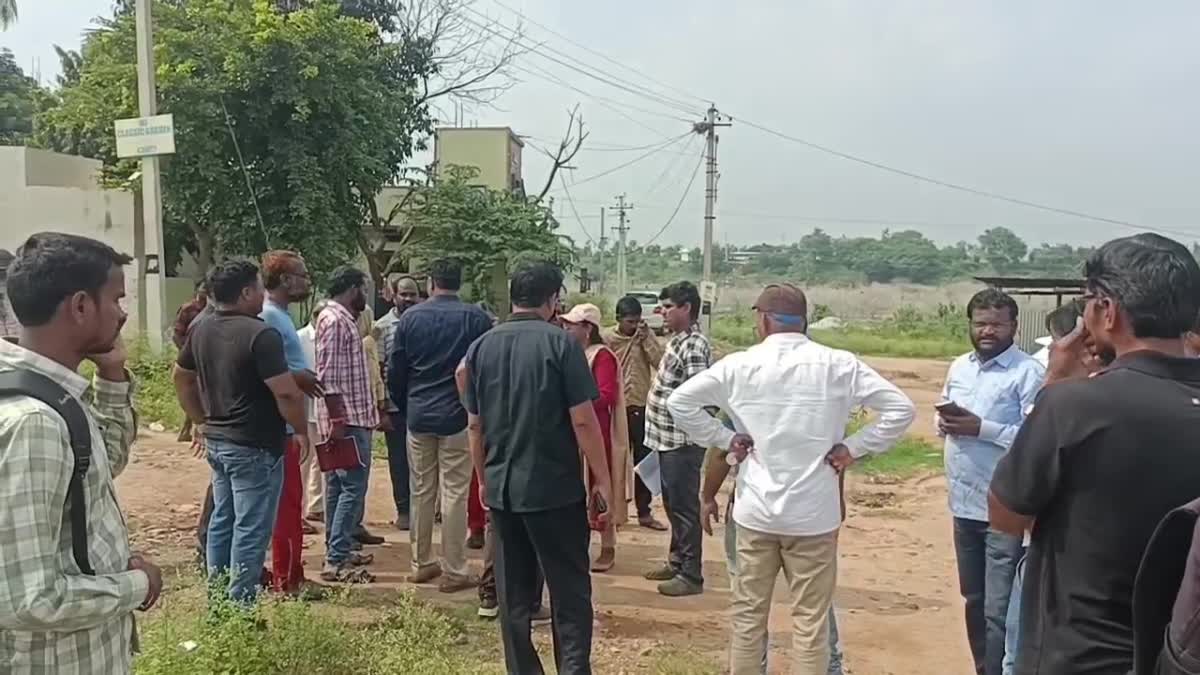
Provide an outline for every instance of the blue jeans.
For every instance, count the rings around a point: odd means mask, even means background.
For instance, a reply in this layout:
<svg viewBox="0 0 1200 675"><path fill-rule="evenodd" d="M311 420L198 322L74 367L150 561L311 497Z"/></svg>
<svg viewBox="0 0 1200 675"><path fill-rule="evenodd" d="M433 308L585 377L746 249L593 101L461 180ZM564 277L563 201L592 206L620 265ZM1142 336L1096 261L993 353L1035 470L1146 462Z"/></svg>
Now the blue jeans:
<svg viewBox="0 0 1200 675"><path fill-rule="evenodd" d="M1005 628L1006 632L1005 649L1002 670L1003 675L1013 675L1019 646L1018 639L1019 635L1021 596L1023 588L1023 581L1026 559L1022 557L1017 567L1012 587L1012 591L1008 608Z"/></svg>
<svg viewBox="0 0 1200 675"><path fill-rule="evenodd" d="M961 596L965 599L965 619L968 639L974 662L977 675L1001 675L1005 644L1005 625L1017 563L1022 554L1022 538L991 530L987 522L955 517L954 522L954 536Z"/></svg>
<svg viewBox="0 0 1200 675"><path fill-rule="evenodd" d="M394 431L385 432L385 436L388 453L389 474L391 481L393 499L397 515L408 515L410 511L410 474L407 445L407 433L405 416L398 412L393 412L389 414Z"/></svg>
<svg viewBox="0 0 1200 675"><path fill-rule="evenodd" d="M844 655L842 647L834 608L831 604L829 615L830 637L829 635L830 655L829 667L827 671L828 675L842 675ZM725 517L724 546L728 570L731 577L737 574L736 545L736 538L737 527L732 518L732 498L727 506ZM767 673L767 654L766 651L763 655L763 673ZM769 640L766 649L769 653Z"/></svg>
<svg viewBox="0 0 1200 675"><path fill-rule="evenodd" d="M221 439L206 438L207 456L212 472L213 510L207 533L207 560L210 583L214 583L228 575L228 595L233 601L245 604L252 603L257 595L267 548L274 526L283 479L283 456L274 454L264 449L235 444Z"/></svg>
<svg viewBox="0 0 1200 675"><path fill-rule="evenodd" d="M326 561L334 565L340 565L350 557L355 532L364 514L371 459L371 430L361 427L346 427L345 436L355 439L361 465L355 469L337 470L325 473L326 486L325 493L326 544L327 548Z"/></svg>

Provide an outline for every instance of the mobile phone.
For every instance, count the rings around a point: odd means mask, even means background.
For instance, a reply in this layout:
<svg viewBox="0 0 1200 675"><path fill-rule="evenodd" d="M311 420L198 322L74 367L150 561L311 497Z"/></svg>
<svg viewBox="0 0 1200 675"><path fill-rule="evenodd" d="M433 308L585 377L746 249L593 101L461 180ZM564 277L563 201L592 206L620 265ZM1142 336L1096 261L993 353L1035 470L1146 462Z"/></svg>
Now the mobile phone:
<svg viewBox="0 0 1200 675"><path fill-rule="evenodd" d="M953 401L946 400L935 403L934 406L939 414L955 417L956 416L962 416L969 413Z"/></svg>

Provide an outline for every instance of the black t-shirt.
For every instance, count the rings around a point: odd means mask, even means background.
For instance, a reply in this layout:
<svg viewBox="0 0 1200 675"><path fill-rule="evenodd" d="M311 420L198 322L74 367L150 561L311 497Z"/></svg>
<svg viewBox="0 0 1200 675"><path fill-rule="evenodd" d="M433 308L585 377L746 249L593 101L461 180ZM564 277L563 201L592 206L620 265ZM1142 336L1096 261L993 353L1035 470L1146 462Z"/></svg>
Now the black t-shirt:
<svg viewBox="0 0 1200 675"><path fill-rule="evenodd" d="M566 332L531 313L514 313L508 320L473 342L466 356L469 378L463 401L469 413L481 416L486 447L484 500L491 509L515 512L533 512L554 509L580 503L586 498L579 451L569 413L570 409L600 396L582 348Z"/></svg>
<svg viewBox="0 0 1200 675"><path fill-rule="evenodd" d="M217 311L212 317L194 325L177 361L179 366L198 374L206 411L205 436L265 450L275 454L283 453L285 437L285 424L273 395L264 381L289 372L281 335L257 317Z"/></svg>
<svg viewBox="0 0 1200 675"><path fill-rule="evenodd" d="M1143 552L1158 523L1168 512L1200 495L1200 360L1172 358L1152 351L1125 354L1103 373L1089 379L1055 384L1044 390L994 474L991 488L997 498L1014 512L1036 518L1024 578L1017 669L1017 675L1126 675L1133 662L1132 589Z"/></svg>

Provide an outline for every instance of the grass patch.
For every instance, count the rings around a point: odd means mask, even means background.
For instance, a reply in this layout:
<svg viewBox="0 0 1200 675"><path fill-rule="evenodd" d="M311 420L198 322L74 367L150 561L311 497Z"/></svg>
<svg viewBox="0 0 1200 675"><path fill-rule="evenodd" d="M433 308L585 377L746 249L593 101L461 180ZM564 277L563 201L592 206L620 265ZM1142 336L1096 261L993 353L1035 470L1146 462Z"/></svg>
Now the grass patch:
<svg viewBox="0 0 1200 675"><path fill-rule="evenodd" d="M172 374L177 353L173 346L165 347L163 354L156 356L145 342L140 342L131 349L128 365L137 382L134 402L142 424L157 422L169 429L178 430L184 422L185 414L177 398Z"/></svg>
<svg viewBox="0 0 1200 675"><path fill-rule="evenodd" d="M666 649L654 655L646 670L655 675L717 675L722 672L722 667L716 664L712 658L696 652L671 649Z"/></svg>
<svg viewBox="0 0 1200 675"><path fill-rule="evenodd" d="M957 356L969 348L965 321L959 320L951 309L943 309L936 313L922 314L911 308L900 308L889 321L867 326L858 325L835 329L810 331L812 338L828 347L845 350L861 355L919 358L944 358ZM713 322L711 336L727 352L750 346L758 342L755 332L753 316L745 313L717 317Z"/></svg>
<svg viewBox="0 0 1200 675"><path fill-rule="evenodd" d="M857 462L851 467L851 471L871 477L885 477L903 479L931 472L941 472L943 468L943 454L941 449L919 438L906 436L887 452L879 455L871 455Z"/></svg>

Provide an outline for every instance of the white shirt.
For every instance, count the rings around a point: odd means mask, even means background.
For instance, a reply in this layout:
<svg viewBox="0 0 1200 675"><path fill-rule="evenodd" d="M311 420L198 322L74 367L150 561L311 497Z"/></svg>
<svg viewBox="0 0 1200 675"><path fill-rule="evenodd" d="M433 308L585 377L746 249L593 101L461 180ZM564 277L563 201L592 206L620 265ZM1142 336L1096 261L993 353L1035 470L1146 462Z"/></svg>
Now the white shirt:
<svg viewBox="0 0 1200 675"><path fill-rule="evenodd" d="M311 322L297 331L307 362L312 364L316 364L315 328ZM305 401L308 422L314 425L317 421L314 399L306 396Z"/></svg>
<svg viewBox="0 0 1200 675"><path fill-rule="evenodd" d="M739 468L733 517L737 524L764 533L791 536L814 536L837 530L841 522L838 474L826 463L826 455L836 443L844 443L855 458L886 451L907 430L915 416L915 406L903 392L849 352L827 348L798 333L775 334L746 351L732 354L680 386L669 398L668 407L678 427L699 444L727 448L735 433L702 409L710 405L724 410L738 431L752 436L755 448ZM860 405L879 413L877 419L847 439L844 435L854 409Z"/></svg>

